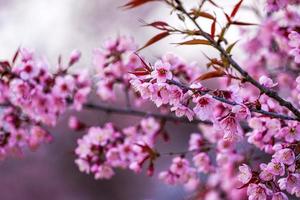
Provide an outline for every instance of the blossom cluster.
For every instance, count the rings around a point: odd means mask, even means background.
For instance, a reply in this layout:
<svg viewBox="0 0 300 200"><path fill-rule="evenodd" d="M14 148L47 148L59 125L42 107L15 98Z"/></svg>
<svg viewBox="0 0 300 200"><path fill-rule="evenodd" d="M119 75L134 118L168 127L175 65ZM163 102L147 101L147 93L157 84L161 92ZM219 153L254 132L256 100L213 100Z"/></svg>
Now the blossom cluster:
<svg viewBox="0 0 300 200"><path fill-rule="evenodd" d="M140 93L142 98L151 100L159 107L163 105L170 105L170 111L175 111L176 117L186 117L191 121L195 116L203 121L208 120L214 123L216 127L224 131L224 139L235 140L239 139L243 133L238 121L243 120L250 116L250 112L244 101L240 98L238 86L232 87L227 90L218 90L212 91L198 83L191 83L192 77L188 80L181 80L181 75L178 71L180 70L185 72L184 68L178 69L179 65L170 64L173 63L162 60L158 60L154 65L153 69L149 69L150 71L141 76L138 72L132 75L131 83L136 91ZM226 101L230 101L232 103L224 103L216 99L219 97L221 98L226 96ZM184 81L189 85L184 85Z"/></svg>
<svg viewBox="0 0 300 200"><path fill-rule="evenodd" d="M96 82L97 89L97 93L100 98L105 101L112 100L116 100L116 93L114 89L116 85L120 86L123 90L127 91L130 89L129 80L129 72L141 66L141 62L137 55L133 54L137 50L137 46L132 38L127 36L120 36L115 39L108 39L104 44L102 48L95 49L94 52L93 62L95 67L97 83Z"/></svg>
<svg viewBox="0 0 300 200"><path fill-rule="evenodd" d="M136 126L132 126L121 129L119 129L111 123L107 123L102 127L90 127L86 135L79 139L78 140L78 147L74 150L77 156L76 163L81 171L87 173L87 174L92 173L96 179L109 179L115 174L113 168L130 169L137 173L141 171L145 162L149 161L148 171L148 175L153 174L154 168L154 161L158 155L154 149L155 140L162 133L163 127L154 118L150 117L142 119L140 123Z"/></svg>
<svg viewBox="0 0 300 200"><path fill-rule="evenodd" d="M20 154L25 146L35 149L41 143L49 141L52 138L44 126L55 126L58 118L67 108L73 108L80 110L90 91L90 83L85 73L75 74L67 74L67 70L61 68L55 73L50 72L49 66L45 60L37 58L32 50L21 48L16 54L13 62L3 61L0 67L1 78L0 83L1 92L0 96L1 112L1 157L5 157L7 154L14 153ZM81 55L77 50L71 53L69 65L70 66L76 63Z"/></svg>
<svg viewBox="0 0 300 200"><path fill-rule="evenodd" d="M257 29L250 35L250 39L243 45L246 57L242 67L237 66L230 53L235 43L225 49L228 42L220 34L216 42L215 17L205 12L198 13L192 9L193 16L189 18L197 24L196 15L213 20L210 34L201 35L202 31L183 30L179 33L204 37L208 40L196 39L181 43L190 45L201 44L217 47L221 54L221 58L210 58L207 64L208 72L204 72L196 62L188 63L178 56L168 52L150 64L137 54L138 46L131 37L123 36L107 40L103 47L95 50L93 58L96 82L96 93L101 101L118 101L119 90L125 92L127 106L120 109L94 105L88 102L88 95L92 92L93 84L87 72L71 73L69 68L79 61L81 54L77 49L71 53L67 66L63 65L60 58L56 71L51 73L49 64L43 59L37 58L35 54L28 49L23 48L18 51L12 62L4 61L0 63L0 158L4 157L8 154L20 154L25 146L35 149L42 143L51 141L51 137L47 130L47 126L55 126L60 116L68 109L82 110L85 106L109 112L117 111L122 114L135 114L143 118L138 124L125 127L120 127L111 122L89 127L74 117L69 118L70 129L87 132L77 142L75 162L81 172L93 175L95 179L109 179L114 176L116 169L129 169L139 174L146 165L147 175L152 176L157 170L156 161L167 156L171 157L170 166L162 171L158 171L157 176L163 182L169 185L182 185L187 189L193 191L197 199L223 199L238 200L242 199L269 200L288 199L288 194L300 198L300 124L299 120L300 98L300 78L299 74L300 52L300 38L299 29L300 15L288 6L299 4L299 0L267 0L268 14ZM188 148L182 151L162 153L156 146L158 138L167 140L168 136L165 125L168 120L175 122L197 123L199 132L191 133ZM164 22L156 22L149 25L167 31L151 39L149 45L158 39L177 31ZM230 16L226 14L228 23L223 30L223 35L231 25L249 24L233 20L242 1L235 6ZM155 103L157 114L135 109L141 102ZM169 1L177 5L173 9L184 9L179 1ZM206 79L215 79L213 87ZM141 5L141 1L133 1L133 5ZM131 105L130 100L134 100L137 105Z"/></svg>
<svg viewBox="0 0 300 200"><path fill-rule="evenodd" d="M277 11L281 9L285 8L290 4L299 4L300 2L299 0L267 0L267 8L266 8L268 12L272 12Z"/></svg>

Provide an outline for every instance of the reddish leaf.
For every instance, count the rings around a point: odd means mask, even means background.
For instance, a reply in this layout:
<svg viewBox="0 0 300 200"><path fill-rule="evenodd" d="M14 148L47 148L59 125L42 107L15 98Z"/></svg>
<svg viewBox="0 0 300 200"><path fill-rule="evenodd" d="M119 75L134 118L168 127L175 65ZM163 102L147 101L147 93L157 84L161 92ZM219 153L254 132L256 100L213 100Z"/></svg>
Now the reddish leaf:
<svg viewBox="0 0 300 200"><path fill-rule="evenodd" d="M231 19L229 15L228 17L228 14L224 12L224 14L229 24L230 22L231 24Z"/></svg>
<svg viewBox="0 0 300 200"><path fill-rule="evenodd" d="M131 1L121 7L128 9L131 9L142 5L146 3L155 1L157 0L131 0Z"/></svg>
<svg viewBox="0 0 300 200"><path fill-rule="evenodd" d="M259 24L251 23L236 21L234 21L230 24L236 25L245 26L257 25Z"/></svg>
<svg viewBox="0 0 300 200"><path fill-rule="evenodd" d="M215 35L216 25L216 21L215 19L211 26L211 38L214 39Z"/></svg>
<svg viewBox="0 0 300 200"><path fill-rule="evenodd" d="M2 66L4 68L10 68L11 67L9 62L7 61L0 61L0 66Z"/></svg>
<svg viewBox="0 0 300 200"><path fill-rule="evenodd" d="M203 74L197 78L194 82L199 81L205 80L213 78L221 77L225 75L225 72L221 70L217 70L215 71L208 72L204 74Z"/></svg>
<svg viewBox="0 0 300 200"><path fill-rule="evenodd" d="M144 46L137 50L138 51L139 51L149 46L162 39L168 36L169 34L170 33L166 31L164 32L163 32L155 36L148 41Z"/></svg>
<svg viewBox="0 0 300 200"><path fill-rule="evenodd" d="M164 29L164 30L168 27L170 26L165 22L161 21L156 21L149 24L144 25L146 26L150 26L154 27L158 29Z"/></svg>
<svg viewBox="0 0 300 200"><path fill-rule="evenodd" d="M192 9L192 10L191 14L195 17L201 17L213 20L215 20L215 17L210 14L206 12L195 10L197 9Z"/></svg>
<svg viewBox="0 0 300 200"><path fill-rule="evenodd" d="M177 43L175 44L184 45L200 45L198 44L205 45L210 45L210 42L206 40L200 39L192 39L194 40L184 41L186 42Z"/></svg>
<svg viewBox="0 0 300 200"><path fill-rule="evenodd" d="M243 1L244 0L240 0L235 6L232 12L231 13L230 17L231 15L231 19L232 18L235 16L239 9Z"/></svg>
<svg viewBox="0 0 300 200"><path fill-rule="evenodd" d="M147 71L151 72L152 70L150 66L146 64L146 63L136 52L135 54L141 61Z"/></svg>
<svg viewBox="0 0 300 200"><path fill-rule="evenodd" d="M20 48L18 48L13 57L12 62L14 64L19 54L20 50Z"/></svg>
<svg viewBox="0 0 300 200"><path fill-rule="evenodd" d="M143 76L148 75L151 73L147 71L133 71L135 72L130 72L128 73L133 74L137 76Z"/></svg>

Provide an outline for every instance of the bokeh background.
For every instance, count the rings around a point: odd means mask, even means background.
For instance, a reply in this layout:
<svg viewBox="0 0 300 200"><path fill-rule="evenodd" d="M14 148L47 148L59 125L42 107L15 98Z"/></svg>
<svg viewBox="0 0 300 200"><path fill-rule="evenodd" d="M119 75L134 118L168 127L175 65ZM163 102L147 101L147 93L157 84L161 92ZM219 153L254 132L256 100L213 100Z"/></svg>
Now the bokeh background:
<svg viewBox="0 0 300 200"><path fill-rule="evenodd" d="M141 19L149 22L161 19L169 20L174 24L178 24L176 18L169 16L170 10L160 4L149 5L135 10L125 11L119 7L127 2L125 0L0 0L0 59L10 59L19 46L33 48L41 56L45 57L54 66L59 55L67 59L70 52L75 48L81 50L83 56L77 68L91 68L92 50L100 46L105 39L122 34L132 35L136 40L141 45L156 33L153 29L141 27ZM169 199L176 200L186 199L190 196L182 189L178 187L169 187L156 180L157 173L152 179L142 174L137 176L131 172L125 171L118 171L117 175L110 181L96 181L90 176L80 173L74 163L74 156L73 151L76 145L76 139L83 136L79 133L75 133L69 130L66 125L67 118L72 113L68 113L60 118L57 128L50 129L54 138L52 143L41 147L35 152L26 152L22 158L10 158L0 162L0 200L33 200L37 199L46 200L80 200L85 199L94 200L160 200ZM200 51L203 51L210 56L216 53L210 48L176 47L168 43L179 42L181 38L173 37L146 49L142 53L148 60L152 60L169 51L177 53L187 60L199 62L200 67L206 60ZM168 124L167 129L171 136L172 144L161 143L157 147L165 152L186 150L189 133L197 131L197 126ZM126 126L133 122L137 122L138 118L110 115L104 113L91 111L85 111L78 115L91 125L100 125L107 121L117 121L119 126ZM237 0L217 1L224 9L230 11ZM239 14L240 18L246 17L248 21L254 22L258 20L245 9ZM158 169L167 168L171 158L158 162ZM230 33L230 39L235 40L239 34L239 30L233 29ZM246 5L255 4L262 7L262 4L258 4L251 0L245 0ZM190 5L194 0L184 0ZM209 27L209 23L202 25Z"/></svg>

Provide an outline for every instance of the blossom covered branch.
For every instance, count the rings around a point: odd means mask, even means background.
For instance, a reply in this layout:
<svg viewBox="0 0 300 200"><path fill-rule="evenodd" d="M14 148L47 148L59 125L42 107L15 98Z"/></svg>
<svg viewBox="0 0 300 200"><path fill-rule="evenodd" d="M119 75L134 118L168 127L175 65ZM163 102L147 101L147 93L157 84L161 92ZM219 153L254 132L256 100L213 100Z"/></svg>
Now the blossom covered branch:
<svg viewBox="0 0 300 200"><path fill-rule="evenodd" d="M74 111L68 122L69 129L84 133L77 141L75 162L81 172L93 175L95 179L111 179L116 173L116 169L126 169L141 174L145 168L148 176L157 175L158 179L169 185L181 185L193 194L194 199L234 200L247 199L266 200L285 200L292 196L300 197L300 78L299 74L300 62L300 35L299 26L300 16L293 8L298 8L300 2L296 0L267 0L265 6L267 13L261 16L262 22L250 35L248 29L241 33L250 38L241 46L246 59L241 66L233 59L231 53L236 43L228 40L226 34L231 26L247 26L253 24L235 19L244 1L238 1L233 7L229 15L212 0L205 0L196 3L188 10L181 0L158 0L171 6L179 21L185 24L184 28L177 28L164 21L156 21L147 25L162 31L140 48L132 37L122 36L108 39L101 48L95 49L93 53L93 73L73 70L72 66L77 65L82 53L74 49L65 65L61 57L55 67L51 66L32 51L21 47L11 61L0 61L0 155L2 159L12 155L21 155L26 147L35 150L41 145L52 140L48 127L55 127L59 119L68 110ZM202 45L211 46L218 50L220 57L216 58L207 57L207 69L201 68L197 62L188 63L180 57L171 53L166 53L150 64L136 52L145 48L174 33L194 38L176 44L183 45ZM156 144L161 140L165 141L165 149L171 148L174 135L168 131L168 121L173 122L175 127L184 124L197 125L198 131L190 133L187 149L165 152ZM140 117L135 121L126 121L129 125L121 126L120 123L108 122L90 125L88 121L74 115L84 109L99 111L108 113ZM208 4L214 9L221 9L226 20L225 24L220 23L215 15L205 9ZM131 0L124 7L134 8L157 0ZM170 157L170 166L160 170L156 162L167 161ZM211 25L210 32L203 29L200 20L207 20ZM154 112L143 109L151 103L157 107ZM186 24L186 18L192 21L193 28ZM205 80L214 79L214 86ZM124 96L124 103L121 99L120 95ZM122 104L116 108L116 103Z"/></svg>

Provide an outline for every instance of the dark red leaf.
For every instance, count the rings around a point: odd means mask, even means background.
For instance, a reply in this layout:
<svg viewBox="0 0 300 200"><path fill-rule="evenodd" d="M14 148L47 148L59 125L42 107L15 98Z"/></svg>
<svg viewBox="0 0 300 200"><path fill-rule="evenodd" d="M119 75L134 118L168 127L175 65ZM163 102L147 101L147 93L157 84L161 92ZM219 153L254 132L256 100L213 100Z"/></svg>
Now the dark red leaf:
<svg viewBox="0 0 300 200"><path fill-rule="evenodd" d="M216 21L215 19L211 26L211 38L214 39L215 35L216 25Z"/></svg>
<svg viewBox="0 0 300 200"><path fill-rule="evenodd" d="M166 22L160 21L156 21L154 22L153 22L149 24L146 25L148 26L152 26L156 28L164 27L162 28L169 26Z"/></svg>
<svg viewBox="0 0 300 200"><path fill-rule="evenodd" d="M229 24L230 22L231 24L231 19L229 15L228 17L228 14L224 12L224 14Z"/></svg>
<svg viewBox="0 0 300 200"><path fill-rule="evenodd" d="M12 62L14 64L19 54L20 48L18 48L13 57Z"/></svg>
<svg viewBox="0 0 300 200"><path fill-rule="evenodd" d="M213 20L215 20L215 17L212 15L206 12L201 11L194 9L193 8L191 14L195 17L201 17Z"/></svg>
<svg viewBox="0 0 300 200"><path fill-rule="evenodd" d="M148 41L144 46L137 50L138 51L139 51L149 46L162 39L168 36L170 34L168 33L170 32L167 31L163 32L155 36Z"/></svg>
<svg viewBox="0 0 300 200"><path fill-rule="evenodd" d="M131 1L121 7L128 9L131 9L142 5L149 2L158 1L156 0L131 0Z"/></svg>
<svg viewBox="0 0 300 200"><path fill-rule="evenodd" d="M151 67L147 64L146 63L136 52L135 54L141 61L147 71L151 72L152 71Z"/></svg>
<svg viewBox="0 0 300 200"><path fill-rule="evenodd" d="M243 1L244 0L240 0L235 6L232 12L231 13L230 17L231 15L231 19L232 18L235 16L239 9Z"/></svg>
<svg viewBox="0 0 300 200"><path fill-rule="evenodd" d="M236 21L234 21L230 24L236 25L245 26L257 25L259 24L251 23Z"/></svg>
<svg viewBox="0 0 300 200"><path fill-rule="evenodd" d="M151 74L147 71L136 71L134 72L130 72L128 73L133 74L137 76L143 76Z"/></svg>
<svg viewBox="0 0 300 200"><path fill-rule="evenodd" d="M217 70L215 71L208 72L204 74L203 74L197 78L194 82L199 81L205 80L213 78L221 77L225 75L225 72L222 70Z"/></svg>
<svg viewBox="0 0 300 200"><path fill-rule="evenodd" d="M194 40L184 41L186 42L177 43L175 44L184 45L210 45L211 43L209 41L201 39L192 39Z"/></svg>
<svg viewBox="0 0 300 200"><path fill-rule="evenodd" d="M0 61L0 65L4 68L10 68L11 67L9 62L7 61Z"/></svg>

